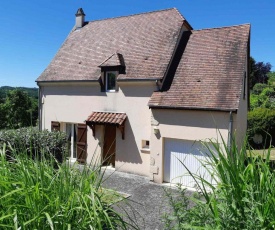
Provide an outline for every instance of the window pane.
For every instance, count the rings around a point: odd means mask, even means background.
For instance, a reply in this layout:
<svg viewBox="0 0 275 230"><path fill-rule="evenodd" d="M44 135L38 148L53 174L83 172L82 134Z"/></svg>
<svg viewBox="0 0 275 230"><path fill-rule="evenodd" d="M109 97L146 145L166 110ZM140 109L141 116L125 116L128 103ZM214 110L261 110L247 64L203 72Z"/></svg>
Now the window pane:
<svg viewBox="0 0 275 230"><path fill-rule="evenodd" d="M107 72L107 90L115 90L116 84L116 77L115 73L111 72Z"/></svg>

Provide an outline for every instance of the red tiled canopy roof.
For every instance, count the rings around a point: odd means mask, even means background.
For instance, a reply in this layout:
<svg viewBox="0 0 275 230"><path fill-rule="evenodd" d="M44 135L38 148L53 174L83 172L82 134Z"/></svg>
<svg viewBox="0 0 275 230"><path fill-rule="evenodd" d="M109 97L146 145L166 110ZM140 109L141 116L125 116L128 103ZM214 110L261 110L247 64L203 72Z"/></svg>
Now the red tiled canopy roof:
<svg viewBox="0 0 275 230"><path fill-rule="evenodd" d="M121 113L103 112L94 112L87 118L86 123L93 124L106 124L121 125L123 124L127 117L126 113Z"/></svg>
<svg viewBox="0 0 275 230"><path fill-rule="evenodd" d="M89 22L81 28L71 32L49 65L36 81L38 82L65 81L78 81L82 80L89 81L97 81L100 74L101 70L98 66L112 55L118 53L122 54L125 62L126 70L125 79L151 79L153 80L163 78L175 47L183 24L189 25L179 12L174 8L170 9L146 13ZM111 65L116 64L112 58Z"/></svg>
<svg viewBox="0 0 275 230"><path fill-rule="evenodd" d="M239 107L239 103L242 98L242 91L244 79L244 73L246 70L246 57L249 44L250 24L243 25L210 29L198 30L191 31L190 37L176 71L173 81L169 90L164 92L154 92L148 104L150 108L166 108L189 109L224 110L237 110Z"/></svg>

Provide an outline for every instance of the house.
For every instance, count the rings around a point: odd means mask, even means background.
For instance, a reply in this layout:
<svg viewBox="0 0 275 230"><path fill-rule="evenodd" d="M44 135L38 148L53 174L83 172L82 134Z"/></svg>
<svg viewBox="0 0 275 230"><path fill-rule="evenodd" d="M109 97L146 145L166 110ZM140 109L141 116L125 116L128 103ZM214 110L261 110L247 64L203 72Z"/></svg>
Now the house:
<svg viewBox="0 0 275 230"><path fill-rule="evenodd" d="M105 158L117 170L146 176L158 183L179 181L178 176L183 175L183 168L177 158L184 159L191 171L202 170L198 158L204 159L206 155L200 151L201 145L198 140L205 141L210 138L217 138L217 128L226 142L231 143L231 134L235 133L237 140L241 143L245 136L249 96L247 76L248 72L250 24L208 29L194 30L184 17L175 8L109 19L86 22L84 11L80 8L76 14L76 24L49 65L36 81L39 87L40 113L40 128L66 131L70 142L70 160L88 164L96 157L101 159L106 164ZM181 180L186 186L193 186L192 178Z"/></svg>

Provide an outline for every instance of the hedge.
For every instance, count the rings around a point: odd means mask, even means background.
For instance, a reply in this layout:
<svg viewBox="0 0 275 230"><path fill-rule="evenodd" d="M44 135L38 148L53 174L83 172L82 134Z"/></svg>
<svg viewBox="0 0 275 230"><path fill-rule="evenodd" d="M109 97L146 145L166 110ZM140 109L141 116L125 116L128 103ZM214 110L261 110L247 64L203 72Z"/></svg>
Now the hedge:
<svg viewBox="0 0 275 230"><path fill-rule="evenodd" d="M38 128L21 128L14 130L4 130L0 132L0 148L3 149L5 143L6 147L6 153L9 157L15 149L16 152L24 151L28 151L26 152L33 157L36 156L41 156L41 154L52 154L60 163L63 159L63 154L65 153L67 140L66 138L66 134L62 132L56 132L58 131L51 132L47 130L39 131Z"/></svg>
<svg viewBox="0 0 275 230"><path fill-rule="evenodd" d="M275 146L275 110L271 109L263 108L256 108L248 113L248 127L247 132L249 144L254 148L259 149L264 148L268 148L270 145ZM254 143L253 138L255 134L259 134L262 135L263 139L263 143L258 144Z"/></svg>

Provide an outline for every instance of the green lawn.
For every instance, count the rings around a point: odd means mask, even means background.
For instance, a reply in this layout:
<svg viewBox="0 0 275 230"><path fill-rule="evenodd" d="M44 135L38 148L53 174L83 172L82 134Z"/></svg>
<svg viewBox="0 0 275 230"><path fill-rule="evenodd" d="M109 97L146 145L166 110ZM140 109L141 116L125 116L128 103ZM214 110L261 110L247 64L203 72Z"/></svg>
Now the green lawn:
<svg viewBox="0 0 275 230"><path fill-rule="evenodd" d="M253 155L258 156L263 156L263 158L267 158L266 157L268 150L269 149L262 149L260 150L251 150L253 154ZM270 154L270 160L275 160L275 148L272 148ZM248 154L249 149L247 152Z"/></svg>

